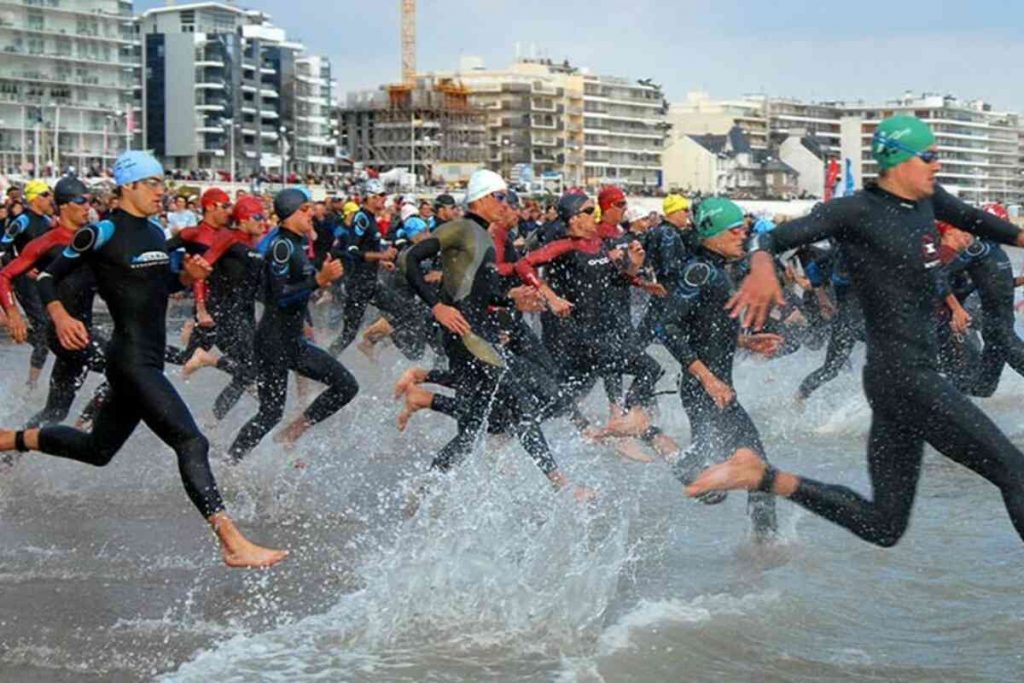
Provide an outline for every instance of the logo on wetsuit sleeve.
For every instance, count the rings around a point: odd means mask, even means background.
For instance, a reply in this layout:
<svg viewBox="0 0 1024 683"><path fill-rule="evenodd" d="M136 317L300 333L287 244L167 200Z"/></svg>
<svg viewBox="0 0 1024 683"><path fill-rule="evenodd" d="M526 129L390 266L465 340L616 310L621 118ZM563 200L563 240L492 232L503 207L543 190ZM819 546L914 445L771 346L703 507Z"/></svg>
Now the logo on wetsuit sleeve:
<svg viewBox="0 0 1024 683"><path fill-rule="evenodd" d="M163 251L151 251L144 252L135 256L131 259L131 268L138 269L161 265L169 263L169 257L167 253Z"/></svg>
<svg viewBox="0 0 1024 683"><path fill-rule="evenodd" d="M941 261L938 247L934 234L927 233L922 236L922 252L925 269L930 269L941 265Z"/></svg>

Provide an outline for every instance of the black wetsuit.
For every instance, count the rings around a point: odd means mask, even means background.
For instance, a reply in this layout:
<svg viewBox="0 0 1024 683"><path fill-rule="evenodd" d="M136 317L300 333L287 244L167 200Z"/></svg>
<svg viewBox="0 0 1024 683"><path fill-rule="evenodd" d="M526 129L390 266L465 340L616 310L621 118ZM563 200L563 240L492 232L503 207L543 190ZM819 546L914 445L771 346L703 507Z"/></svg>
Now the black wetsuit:
<svg viewBox="0 0 1024 683"><path fill-rule="evenodd" d="M106 302L114 322L106 370L111 394L96 416L91 434L63 426L44 427L39 434L40 451L98 466L107 465L141 421L176 451L181 479L192 502L205 518L224 509L208 460L208 443L197 427L187 407L164 374L167 296L181 285L172 269L162 228L156 220L137 217L120 210L112 212L109 220L82 228L75 235L71 245L41 274L37 282L45 305L58 298L55 284L82 266L92 268L100 295Z"/></svg>
<svg viewBox="0 0 1024 683"><path fill-rule="evenodd" d="M536 367L499 343L500 323L490 310L493 305L507 307L512 305L503 292L495 265L495 246L487 230L487 221L469 213L464 218L449 222L407 251L403 268L410 285L430 308L440 303L458 308L471 327L472 334L463 339L445 330L443 340L449 363L446 386L453 386L459 394L456 400L436 395L434 409L456 417L459 432L433 460L432 468L447 470L467 456L488 420L492 431L507 431L517 437L529 455L546 475L558 469L540 427L548 395L534 390L537 378ZM443 275L440 291L428 285L418 264L439 256Z"/></svg>
<svg viewBox="0 0 1024 683"><path fill-rule="evenodd" d="M33 349L30 359L31 368L40 369L44 367L48 352L46 333L48 319L34 280L26 275L14 280L14 290L30 325L28 340ZM41 236L50 230L52 224L49 218L26 208L21 214L8 222L4 235L0 240L0 252L3 256L0 261L6 263L19 255L31 241Z"/></svg>
<svg viewBox="0 0 1024 683"><path fill-rule="evenodd" d="M691 229L681 230L667 221L645 232L643 243L646 252L645 267L652 271L658 283L664 286L670 296L678 289L683 269L698 244L695 232ZM662 312L672 304L666 298L651 297L637 330L638 349L643 350L656 339Z"/></svg>
<svg viewBox="0 0 1024 683"><path fill-rule="evenodd" d="M1014 281L1012 266L1006 253L999 245L987 240L976 240L944 269L944 276L951 277L963 272L969 275L981 300L981 333L984 344L977 376L968 390L973 396L990 397L997 388L1003 367L1008 364L1019 374L1024 375L1024 342L1015 332L1014 293ZM949 292L947 288L939 292L943 295Z"/></svg>
<svg viewBox="0 0 1024 683"><path fill-rule="evenodd" d="M381 237L375 216L362 208L354 217L352 223L347 232L347 243L344 250L346 271L345 284L346 295L342 320L342 330L328 349L333 356L339 356L351 343L357 335L368 305L375 300L378 290L378 277L379 261L366 259L367 254L381 251Z"/></svg>
<svg viewBox="0 0 1024 683"><path fill-rule="evenodd" d="M348 370L327 352L311 343L304 334L308 298L318 289L315 270L306 253L306 238L280 227L268 240L264 263L262 296L264 311L256 330L255 341L259 411L240 431L230 449L230 455L236 462L248 454L283 417L287 394L288 369L328 386L303 413L308 424L315 424L334 414L352 400L358 392L358 383Z"/></svg>
<svg viewBox="0 0 1024 683"><path fill-rule="evenodd" d="M400 352L409 360L418 360L423 357L425 349L429 345L437 355L443 357L444 351L441 344L440 329L428 308L418 299L405 274L399 266L383 275L378 287L377 301L381 314L392 327L391 339ZM414 244L402 235L394 242L398 253L395 264L405 264L405 252ZM430 261L418 264L425 274L435 269Z"/></svg>
<svg viewBox="0 0 1024 683"><path fill-rule="evenodd" d="M752 240L752 248L780 252L831 236L844 248L854 288L864 311L867 340L867 363L863 372L865 392L873 412L868 447L868 464L874 498L870 500L845 487L802 478L791 500L880 546L894 546L907 527L920 473L925 441L948 457L982 475L999 488L1010 517L1019 534L1024 535L1024 456L986 415L936 370L937 344L933 319L938 293L932 270L939 265L939 239L934 220L938 219L988 239L1014 244L1020 232L1013 226L966 204L937 186L933 197L916 202L902 199L874 186L853 196L837 199L815 209L811 214Z"/></svg>
<svg viewBox="0 0 1024 683"><path fill-rule="evenodd" d="M746 448L765 458L764 449L758 431L737 398L723 409L719 408L700 382L688 370L693 363L700 361L721 381L731 386L734 357L740 328L738 320L731 318L724 306L734 291L733 283L726 270L726 262L721 256L699 247L695 255L682 269L679 283L662 315L663 343L683 367L679 383L680 398L690 423L692 437L690 446L673 468L677 477L685 484L690 484L707 465L726 461L737 449ZM774 496L753 491L748 497L748 506L756 534L762 537L775 531Z"/></svg>
<svg viewBox="0 0 1024 683"><path fill-rule="evenodd" d="M810 374L801 382L798 392L799 398L806 399L821 386L834 379L849 360L856 342L864 340L864 328L863 315L859 301L851 290L851 284L841 249L836 249L831 264L831 272L827 274L828 280L824 280L826 274L813 270L805 271L815 288L824 287L830 281L834 292L837 311L831 323L831 329L824 364Z"/></svg>

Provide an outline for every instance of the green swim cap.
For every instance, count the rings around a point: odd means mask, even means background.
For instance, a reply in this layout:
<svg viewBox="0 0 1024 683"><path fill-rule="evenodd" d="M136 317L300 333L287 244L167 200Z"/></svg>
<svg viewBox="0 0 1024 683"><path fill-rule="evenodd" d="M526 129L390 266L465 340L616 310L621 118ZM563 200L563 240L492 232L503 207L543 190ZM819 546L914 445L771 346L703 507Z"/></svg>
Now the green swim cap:
<svg viewBox="0 0 1024 683"><path fill-rule="evenodd" d="M913 116L896 116L884 120L877 126L872 143L872 156L882 170L890 169L907 161L919 153L927 150L935 144L935 136L927 123Z"/></svg>
<svg viewBox="0 0 1024 683"><path fill-rule="evenodd" d="M695 220L696 229L701 239L708 239L730 229L742 226L744 222L744 212L739 206L727 198L717 197L712 197L702 201L697 208Z"/></svg>

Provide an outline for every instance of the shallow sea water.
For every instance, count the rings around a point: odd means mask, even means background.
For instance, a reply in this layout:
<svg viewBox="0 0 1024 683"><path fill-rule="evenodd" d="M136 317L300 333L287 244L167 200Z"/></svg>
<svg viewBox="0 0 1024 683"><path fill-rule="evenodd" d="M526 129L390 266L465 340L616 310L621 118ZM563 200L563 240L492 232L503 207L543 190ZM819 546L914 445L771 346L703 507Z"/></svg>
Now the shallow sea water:
<svg viewBox="0 0 1024 683"><path fill-rule="evenodd" d="M742 493L711 509L685 499L663 463L622 462L609 447L584 444L563 420L545 426L557 458L572 479L598 488L599 498L589 507L553 491L517 445L486 443L452 477L424 475L433 453L455 430L442 416L418 414L404 436L391 427L399 407L390 400L391 382L408 363L389 347L374 366L352 348L343 357L363 387L353 404L286 452L267 439L243 466L228 469L216 459L256 406L248 395L223 424L209 429L216 472L231 511L255 540L292 549L292 557L271 571L233 572L221 567L214 542L182 491L172 453L142 427L109 467L102 470L35 455L0 480L0 681L664 681L668 680L779 681L1020 681L1024 676L1021 636L1024 631L1024 548L1005 515L997 490L975 475L929 451L910 530L897 548L879 550L785 502L779 503L781 540L767 549L751 544ZM803 375L821 361L824 352L805 352L768 364L743 359L736 370L738 395L760 428L771 460L797 472L867 490L864 445L870 415L859 387L860 349L853 366L797 412L790 399ZM44 389L29 395L23 385L28 351L3 344L0 348L0 424L20 423L43 403ZM1020 403L1024 381L1007 369L997 395L979 403L1018 444L1024 445ZM202 424L225 377L210 369L186 383L167 369ZM660 424L685 445L687 423L675 396L662 396ZM597 391L587 406L592 417L603 416ZM415 497L420 509L411 519L404 514ZM298 406L292 385L289 413Z"/></svg>

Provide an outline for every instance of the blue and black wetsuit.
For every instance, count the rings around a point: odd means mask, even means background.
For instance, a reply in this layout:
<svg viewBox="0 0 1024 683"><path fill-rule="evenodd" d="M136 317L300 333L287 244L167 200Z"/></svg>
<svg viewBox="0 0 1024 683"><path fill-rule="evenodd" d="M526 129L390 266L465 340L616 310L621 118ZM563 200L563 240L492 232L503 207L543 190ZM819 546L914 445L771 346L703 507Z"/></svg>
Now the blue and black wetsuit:
<svg viewBox="0 0 1024 683"><path fill-rule="evenodd" d="M330 354L310 342L304 334L308 299L317 289L316 272L306 253L306 238L283 228L279 228L266 238L263 272L262 298L264 303L264 312L256 328L255 341L259 411L240 431L230 449L230 455L236 462L246 456L283 417L287 394L288 370L328 386L303 413L309 424L315 424L334 414L352 400L358 392L358 383L348 370Z"/></svg>
<svg viewBox="0 0 1024 683"><path fill-rule="evenodd" d="M967 390L972 395L984 397L991 396L997 388L1003 367L1008 364L1019 374L1024 375L1024 341L1015 333L1014 294L1014 280L1011 262L1004 250L992 241L976 239L973 243L948 265L944 269L945 278L951 278L960 273L968 274L981 300L981 333L984 345L976 377ZM940 296L949 293L948 285L940 283Z"/></svg>
<svg viewBox="0 0 1024 683"><path fill-rule="evenodd" d="M813 268L805 271L814 288L821 288L831 283L835 297L837 312L831 323L830 335L824 364L810 374L801 382L798 392L799 398L806 399L822 385L833 380L849 360L856 342L864 340L864 328L863 315L859 301L851 289L852 285L841 248L836 248L831 264L831 272L825 273Z"/></svg>
<svg viewBox="0 0 1024 683"><path fill-rule="evenodd" d="M376 219L372 214L363 208L353 218L352 224L347 231L347 242L344 246L345 267L346 271L345 284L346 295L342 319L342 330L328 349L333 356L339 356L351 343L357 335L368 305L375 300L378 290L378 279L379 261L366 259L367 254L382 251L381 236Z"/></svg>
<svg viewBox="0 0 1024 683"><path fill-rule="evenodd" d="M30 324L28 341L32 348L30 363L32 368L40 369L44 367L48 352L46 333L48 319L35 282L26 274L14 280L14 290ZM26 207L21 214L9 221L3 236L0 240L0 259L5 264L19 255L29 243L48 232L52 225L50 218L36 213Z"/></svg>
<svg viewBox="0 0 1024 683"><path fill-rule="evenodd" d="M1020 231L1011 224L969 206L937 186L933 196L919 201L905 200L875 186L850 197L839 198L817 208L809 216L787 223L769 234L753 238L751 248L781 252L831 236L845 251L853 287L864 311L867 340L867 363L864 370L864 387L873 414L868 446L868 464L874 499L868 499L845 487L802 478L791 500L881 546L893 546L906 531L919 477L925 441L953 460L977 472L999 488L1010 517L1019 534L1024 538L1024 456L986 415L936 370L937 343L933 319L938 293L933 270L940 265L936 218L987 239L1013 245Z"/></svg>
<svg viewBox="0 0 1024 683"><path fill-rule="evenodd" d="M662 312L672 304L668 299L679 288L682 272L698 244L695 232L691 230L682 230L666 221L644 233L643 245L646 252L645 267L652 271L657 282L665 287L669 294L666 298L651 297L637 329L638 350L643 350L656 340Z"/></svg>
<svg viewBox="0 0 1024 683"><path fill-rule="evenodd" d="M692 443L672 469L684 484L690 484L707 465L725 461L739 448L748 448L765 459L764 450L758 431L737 398L721 410L702 385L687 369L699 360L721 381L733 387L732 370L740 327L738 320L731 318L725 307L734 290L733 283L726 270L726 261L719 255L699 247L694 256L682 269L678 285L662 315L662 342L682 366L679 384L681 402L690 422ZM761 537L773 534L776 525L774 496L753 491L748 498L748 505L756 536Z"/></svg>
<svg viewBox="0 0 1024 683"><path fill-rule="evenodd" d="M205 518L224 509L208 460L208 442L197 427L187 407L164 374L167 296L181 286L177 274L172 271L162 226L156 221L117 210L107 220L77 230L70 246L40 276L37 282L44 305L57 299L56 284L78 268L92 268L100 296L106 301L115 326L108 349L106 373L111 393L96 416L91 434L63 426L44 427L39 434L40 451L101 467L109 463L141 421L176 451L180 474L188 496Z"/></svg>

